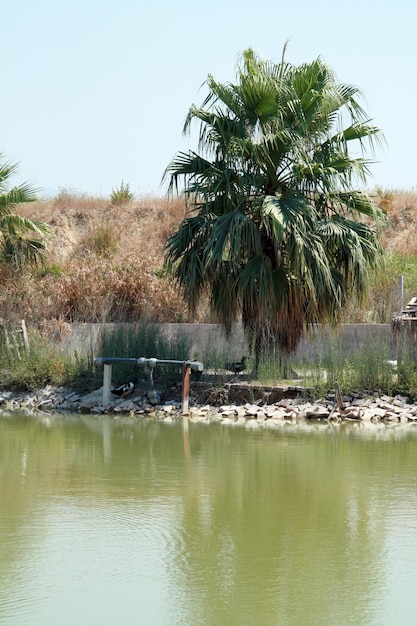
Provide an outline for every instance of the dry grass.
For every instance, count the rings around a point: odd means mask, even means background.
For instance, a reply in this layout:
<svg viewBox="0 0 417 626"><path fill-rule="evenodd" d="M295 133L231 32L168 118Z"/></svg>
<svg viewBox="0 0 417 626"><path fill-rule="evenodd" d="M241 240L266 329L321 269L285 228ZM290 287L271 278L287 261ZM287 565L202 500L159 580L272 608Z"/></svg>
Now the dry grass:
<svg viewBox="0 0 417 626"><path fill-rule="evenodd" d="M185 321L210 321L209 309L203 305L196 318L191 319L172 281L162 272L164 244L169 234L174 231L185 214L185 200L146 196L121 206L113 206L109 199L62 191L56 198L22 206L18 211L22 215L44 221L51 226L52 236L48 246L48 258L44 268L26 273L23 277L4 273L0 277L2 288L0 292L0 317L6 319L23 318L42 327L48 319L58 325L74 321L134 321L146 313L156 321L166 322ZM385 249L407 257L409 263L417 265L417 240L414 235L417 227L417 191L410 191L377 189L373 194L377 203L385 210L388 220L381 235ZM363 310L347 311L344 321L390 321L397 283L396 266L392 266L384 273L384 269L375 277L368 304ZM417 296L417 284L409 287Z"/></svg>
<svg viewBox="0 0 417 626"><path fill-rule="evenodd" d="M387 224L384 230L382 239L385 248L389 250L394 250L403 255L417 255L417 241L415 234L417 227L417 191L391 190L383 190L379 189L375 192L376 195L375 199L378 205L385 211L387 218Z"/></svg>
<svg viewBox="0 0 417 626"><path fill-rule="evenodd" d="M67 321L134 321L147 312L155 321L185 321L189 319L185 305L172 282L163 272L163 249L167 237L184 216L185 206L181 199L172 200L148 197L120 206L114 206L106 199L75 194L61 193L57 198L22 206L19 211L21 215L41 220L51 225L52 237L48 244L48 258L44 267L27 273L22 277L9 274L2 277L3 288L0 294L0 316L6 319L23 318L39 324L46 318Z"/></svg>
<svg viewBox="0 0 417 626"><path fill-rule="evenodd" d="M92 250L92 241L98 230L107 226L118 240L117 260L123 261L131 257L159 258L162 265L162 252L165 240L185 215L185 205L183 199L168 199L150 196L145 196L137 201L120 206L113 206L108 199L80 194L71 195L66 193L62 193L54 199L26 205L19 208L19 213L25 216L38 219L50 224L53 230L53 236L49 246L49 257L51 262L60 262Z"/></svg>

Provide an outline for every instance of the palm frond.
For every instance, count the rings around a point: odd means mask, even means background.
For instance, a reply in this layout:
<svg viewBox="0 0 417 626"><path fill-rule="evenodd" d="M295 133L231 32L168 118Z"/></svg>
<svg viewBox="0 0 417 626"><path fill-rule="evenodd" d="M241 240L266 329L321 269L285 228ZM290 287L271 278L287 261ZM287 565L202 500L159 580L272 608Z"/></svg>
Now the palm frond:
<svg viewBox="0 0 417 626"><path fill-rule="evenodd" d="M21 204L37 200L37 192L30 184L25 183L8 190L9 178L17 172L17 164L3 161L0 165L0 258L3 263L20 270L25 265L39 262L44 258L46 249L45 240L50 234L49 226L45 223L20 216L15 212ZM5 157L0 154L0 159Z"/></svg>
<svg viewBox="0 0 417 626"><path fill-rule="evenodd" d="M264 61L250 48L242 53L235 83L220 83L209 74L206 83L209 92L201 107L191 106L183 129L187 131L193 122L199 123L199 152L179 153L165 170L164 179L169 179L169 191L178 190L180 180L192 207L192 216L187 216L167 242L166 257L189 304L195 306L203 292L210 291L212 308L227 330L240 313L250 340L259 348L263 342L275 342L285 351L294 350L306 325L322 322L338 323L345 300L355 291L360 295L365 291L369 269L375 265L380 253L376 231L363 221L375 222L384 216L367 195L356 190L357 181L365 181L372 165L366 151L373 156L382 138L379 129L372 125L361 104L361 94L357 86L338 83L333 71L320 57L295 67L284 60L286 43L281 62ZM350 154L351 145L361 152L359 156Z"/></svg>

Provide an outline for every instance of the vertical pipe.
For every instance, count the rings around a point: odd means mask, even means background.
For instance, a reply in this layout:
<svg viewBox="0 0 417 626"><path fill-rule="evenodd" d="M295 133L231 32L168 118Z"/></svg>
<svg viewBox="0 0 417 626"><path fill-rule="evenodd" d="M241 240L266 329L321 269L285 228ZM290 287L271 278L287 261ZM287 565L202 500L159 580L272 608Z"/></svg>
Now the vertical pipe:
<svg viewBox="0 0 417 626"><path fill-rule="evenodd" d="M112 364L104 364L103 379L103 407L106 408L110 403L111 378L112 376Z"/></svg>
<svg viewBox="0 0 417 626"><path fill-rule="evenodd" d="M188 414L189 408L189 402L190 380L190 374L191 370L189 365L187 365L187 361L183 363L182 378L182 415Z"/></svg>

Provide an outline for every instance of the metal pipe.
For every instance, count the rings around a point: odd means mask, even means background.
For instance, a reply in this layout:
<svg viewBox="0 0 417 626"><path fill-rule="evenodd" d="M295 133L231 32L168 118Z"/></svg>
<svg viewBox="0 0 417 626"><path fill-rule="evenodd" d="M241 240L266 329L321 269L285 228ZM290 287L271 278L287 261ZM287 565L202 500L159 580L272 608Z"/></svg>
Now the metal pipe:
<svg viewBox="0 0 417 626"><path fill-rule="evenodd" d="M203 363L196 361L166 360L162 359L139 357L141 358L121 357L96 357L94 360L95 365L104 365L103 380L103 407L106 408L110 403L111 376L112 370L112 365L117 363L123 364L137 365L145 370L148 374L148 378L150 389L153 389L153 370L157 365L182 366L182 383L183 387L182 402L182 414L188 414L190 378L190 369L203 372L204 368Z"/></svg>
<svg viewBox="0 0 417 626"><path fill-rule="evenodd" d="M181 366L184 364L184 360L169 360L153 358L148 358L142 357L138 358L122 357L96 357L93 362L97 365L114 364L116 363L135 364L141 367L149 367L154 368L158 365L168 365ZM204 367L203 363L196 361L185 361L185 362L192 370L203 371Z"/></svg>
<svg viewBox="0 0 417 626"><path fill-rule="evenodd" d="M190 368L187 362L183 362L182 377L182 415L188 414L189 408L189 403L190 381Z"/></svg>
<svg viewBox="0 0 417 626"><path fill-rule="evenodd" d="M111 384L112 372L112 364L108 364L104 364L103 379L103 407L107 407L110 403Z"/></svg>

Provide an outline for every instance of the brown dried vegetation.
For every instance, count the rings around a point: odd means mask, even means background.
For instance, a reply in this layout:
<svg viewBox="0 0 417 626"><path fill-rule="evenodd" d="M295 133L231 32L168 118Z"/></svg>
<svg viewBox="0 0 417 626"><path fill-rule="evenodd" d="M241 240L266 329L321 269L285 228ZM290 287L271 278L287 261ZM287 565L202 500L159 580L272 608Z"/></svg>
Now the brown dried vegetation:
<svg viewBox="0 0 417 626"><path fill-rule="evenodd" d="M385 248L389 251L395 251L404 256L411 255L417 257L417 191L392 190L390 191L377 190L375 199L380 207L384 209L387 217L387 223L382 236L382 240Z"/></svg>
<svg viewBox="0 0 417 626"><path fill-rule="evenodd" d="M22 276L0 269L0 317L7 320L23 319L40 327L63 324L67 322L135 321L147 313L154 321L169 322L210 321L208 307L203 307L192 320L172 279L163 272L163 257L166 238L174 231L185 214L185 200L146 196L120 206L114 206L108 199L63 191L56 198L19 207L20 215L44 221L51 226L52 236L48 244L48 254L45 266L26 271ZM417 268L417 191L386 191L379 189L374 192L376 202L385 210L388 219L381 236L385 249L390 253L402 256ZM392 267L384 274L383 268L374 278L374 285L366 310L346 311L345 321L389 321L391 317L397 278ZM417 285L409 285L410 290L417 292Z"/></svg>
<svg viewBox="0 0 417 626"><path fill-rule="evenodd" d="M29 270L23 275L4 272L1 278L0 315L5 319L22 318L39 325L45 320L61 320L66 322L133 321L147 313L156 321L187 321L187 309L170 278L163 273L163 249L166 238L184 216L184 203L181 199L171 200L149 197L121 206L112 206L107 199L65 193L61 193L57 198L20 207L19 214L38 218L51 226L52 236L48 244L48 256L44 266Z"/></svg>

